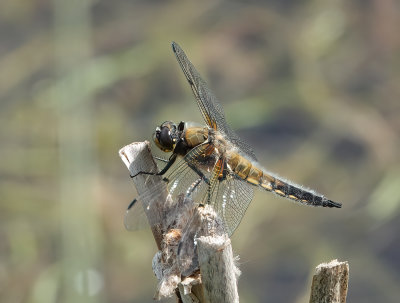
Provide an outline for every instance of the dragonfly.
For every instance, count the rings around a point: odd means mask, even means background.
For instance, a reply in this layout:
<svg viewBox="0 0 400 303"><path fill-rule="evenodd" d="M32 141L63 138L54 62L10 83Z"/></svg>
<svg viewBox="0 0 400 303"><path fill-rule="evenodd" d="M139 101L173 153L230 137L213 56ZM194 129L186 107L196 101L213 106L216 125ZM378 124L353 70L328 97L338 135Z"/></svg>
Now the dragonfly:
<svg viewBox="0 0 400 303"><path fill-rule="evenodd" d="M304 205L334 208L341 208L342 204L331 200L313 190L305 188L278 176L266 170L259 164L252 148L240 138L227 123L222 106L178 44L172 41L172 49L191 89L206 125L200 125L183 121L177 124L171 121L164 122L156 128L153 137L154 144L163 152L171 153L163 169L158 173L141 171L132 176L133 178L140 174L155 175L162 175L171 195L179 195L184 194L200 205L210 204L222 220L226 231L229 236L236 230L253 198L255 189L260 189L294 201Z"/></svg>

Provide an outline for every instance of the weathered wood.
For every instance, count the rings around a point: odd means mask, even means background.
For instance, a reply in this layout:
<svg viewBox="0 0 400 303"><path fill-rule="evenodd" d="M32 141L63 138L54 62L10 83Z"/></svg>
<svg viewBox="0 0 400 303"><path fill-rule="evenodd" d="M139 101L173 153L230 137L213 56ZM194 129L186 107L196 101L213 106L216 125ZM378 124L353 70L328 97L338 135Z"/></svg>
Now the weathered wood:
<svg viewBox="0 0 400 303"><path fill-rule="evenodd" d="M310 303L345 303L347 294L348 287L349 271L349 266L347 261L343 262L338 262L337 260L333 260L328 263L322 263L316 267L316 273L313 277L311 288Z"/></svg>
<svg viewBox="0 0 400 303"><path fill-rule="evenodd" d="M155 298L160 299L174 294L179 288L178 298L179 302L238 302L238 298L236 282L239 270L235 267L229 238L224 231L222 222L210 206L199 207L189 198L180 195L174 202L168 194L166 184L160 176L138 175L133 179L155 238L159 250L153 258L153 269L159 281ZM157 172L157 166L152 157L148 141L139 143L133 143L121 149L119 153L123 161L127 166L131 175L135 175L138 171ZM197 240L198 246L194 245L194 236ZM200 271L204 277L197 271L200 262ZM204 288L203 278L208 288ZM201 251L199 260L197 250ZM180 250L178 256L178 246ZM220 283L215 283L216 279Z"/></svg>
<svg viewBox="0 0 400 303"><path fill-rule="evenodd" d="M239 302L239 298L237 290L237 270L233 260L232 248L230 239L226 235L214 237L204 236L197 239L198 247L198 253L200 269L205 297L210 302L232 303Z"/></svg>

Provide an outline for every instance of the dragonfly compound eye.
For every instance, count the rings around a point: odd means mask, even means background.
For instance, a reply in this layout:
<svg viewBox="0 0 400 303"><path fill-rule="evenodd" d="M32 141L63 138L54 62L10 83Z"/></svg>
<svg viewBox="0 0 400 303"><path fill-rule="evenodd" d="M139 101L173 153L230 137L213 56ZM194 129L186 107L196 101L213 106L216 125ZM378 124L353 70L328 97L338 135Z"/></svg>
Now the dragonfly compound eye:
<svg viewBox="0 0 400 303"><path fill-rule="evenodd" d="M175 141L174 141L172 132L171 131L170 127L169 127L165 125L160 126L162 127L157 127L155 132L153 136L153 139L155 143L162 151L167 152L171 152L174 148Z"/></svg>

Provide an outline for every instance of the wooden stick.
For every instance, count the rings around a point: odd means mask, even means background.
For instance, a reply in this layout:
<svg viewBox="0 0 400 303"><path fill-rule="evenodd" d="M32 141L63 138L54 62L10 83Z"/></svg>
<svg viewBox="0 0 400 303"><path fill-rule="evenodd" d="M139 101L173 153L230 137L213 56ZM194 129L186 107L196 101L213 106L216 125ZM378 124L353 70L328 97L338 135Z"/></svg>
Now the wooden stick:
<svg viewBox="0 0 400 303"><path fill-rule="evenodd" d="M153 269L159 281L155 298L158 299L176 294L180 302L239 302L236 283L239 271L234 264L231 243L223 228L223 224L211 206L200 207L189 198L182 195L174 202L168 194L166 184L160 176L144 175L137 175L133 180L144 208L159 250L153 259ZM157 166L153 160L148 141L137 143L133 143L121 149L119 153L121 158L128 168L131 175L135 175L138 171L157 172ZM199 266L201 274L196 270Z"/></svg>
<svg viewBox="0 0 400 303"><path fill-rule="evenodd" d="M205 297L209 302L220 302L222 303L239 302L239 298L237 290L237 272L236 267L233 261L233 254L230 239L225 236L214 237L208 236L204 236L197 239L200 270L202 277L203 286Z"/></svg>
<svg viewBox="0 0 400 303"><path fill-rule="evenodd" d="M316 267L316 273L313 277L312 284L311 288L310 303L345 303L347 294L348 287L349 271L349 266L347 261L343 262L338 262L338 260L333 260L328 263L322 263Z"/></svg>

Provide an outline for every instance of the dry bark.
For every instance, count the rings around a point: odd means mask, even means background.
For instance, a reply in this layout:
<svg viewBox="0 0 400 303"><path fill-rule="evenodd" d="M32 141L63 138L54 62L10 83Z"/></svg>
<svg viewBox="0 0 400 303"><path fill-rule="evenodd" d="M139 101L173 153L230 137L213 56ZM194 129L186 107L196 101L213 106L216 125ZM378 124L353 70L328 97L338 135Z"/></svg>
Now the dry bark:
<svg viewBox="0 0 400 303"><path fill-rule="evenodd" d="M333 260L328 263L323 263L317 266L315 275L313 277L312 284L311 288L310 303L345 303L347 294L348 287L349 271L349 267L348 262L338 262L338 260Z"/></svg>

